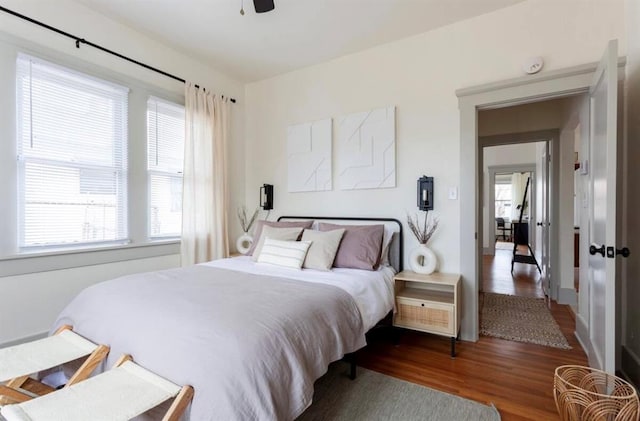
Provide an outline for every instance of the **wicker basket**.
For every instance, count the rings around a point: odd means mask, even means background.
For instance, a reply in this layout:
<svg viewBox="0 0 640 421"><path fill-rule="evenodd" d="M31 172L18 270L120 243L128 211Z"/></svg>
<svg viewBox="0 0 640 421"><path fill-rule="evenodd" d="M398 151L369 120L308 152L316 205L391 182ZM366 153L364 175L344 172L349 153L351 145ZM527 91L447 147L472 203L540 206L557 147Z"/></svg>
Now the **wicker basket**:
<svg viewBox="0 0 640 421"><path fill-rule="evenodd" d="M572 365L559 366L555 371L554 382L554 397L560 418L564 421L639 421L640 405L637 393L633 386L621 379L600 370L587 367Z"/></svg>

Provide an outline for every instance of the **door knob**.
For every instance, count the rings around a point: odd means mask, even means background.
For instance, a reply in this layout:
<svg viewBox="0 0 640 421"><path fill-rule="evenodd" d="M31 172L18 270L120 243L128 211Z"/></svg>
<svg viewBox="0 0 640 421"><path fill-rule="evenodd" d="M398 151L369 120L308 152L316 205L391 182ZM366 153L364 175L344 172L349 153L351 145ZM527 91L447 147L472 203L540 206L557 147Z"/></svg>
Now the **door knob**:
<svg viewBox="0 0 640 421"><path fill-rule="evenodd" d="M537 222L536 225L539 226L543 226L543 223L541 222Z"/></svg>
<svg viewBox="0 0 640 421"><path fill-rule="evenodd" d="M615 254L618 255L623 255L621 256L625 258L629 257L630 254L630 250L626 247L621 248L623 249L616 249Z"/></svg>
<svg viewBox="0 0 640 421"><path fill-rule="evenodd" d="M592 255L599 253L603 256L601 257L605 257L605 245L603 245L600 247L596 247L595 245L591 245L589 249L589 253Z"/></svg>

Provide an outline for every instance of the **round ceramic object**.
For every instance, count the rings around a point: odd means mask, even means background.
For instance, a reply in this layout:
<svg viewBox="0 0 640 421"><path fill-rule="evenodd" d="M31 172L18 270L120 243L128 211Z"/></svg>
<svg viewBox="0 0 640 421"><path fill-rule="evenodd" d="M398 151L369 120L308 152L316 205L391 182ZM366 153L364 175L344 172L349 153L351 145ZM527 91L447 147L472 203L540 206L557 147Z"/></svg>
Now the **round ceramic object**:
<svg viewBox="0 0 640 421"><path fill-rule="evenodd" d="M246 254L249 250L253 242L253 237L247 233L245 233L239 237L236 242L236 248L238 252L242 254Z"/></svg>
<svg viewBox="0 0 640 421"><path fill-rule="evenodd" d="M414 272L422 274L429 274L433 273L437 265L437 258L434 252L424 244L421 244L412 251L410 255L409 262L411 268Z"/></svg>

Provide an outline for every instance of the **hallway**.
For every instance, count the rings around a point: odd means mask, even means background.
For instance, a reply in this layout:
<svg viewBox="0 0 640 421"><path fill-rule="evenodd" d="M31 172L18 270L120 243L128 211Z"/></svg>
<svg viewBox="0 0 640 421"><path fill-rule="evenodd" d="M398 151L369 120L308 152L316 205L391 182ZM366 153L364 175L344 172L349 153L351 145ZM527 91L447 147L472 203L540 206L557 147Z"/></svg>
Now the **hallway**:
<svg viewBox="0 0 640 421"><path fill-rule="evenodd" d="M487 255L483 255L483 276L482 291L494 293L527 297L543 298L544 294L539 273L535 266L522 263L515 263L514 267L513 276L511 273L511 263L513 247L513 243L497 242L496 245L495 256ZM519 253L525 253L526 246L520 246Z"/></svg>

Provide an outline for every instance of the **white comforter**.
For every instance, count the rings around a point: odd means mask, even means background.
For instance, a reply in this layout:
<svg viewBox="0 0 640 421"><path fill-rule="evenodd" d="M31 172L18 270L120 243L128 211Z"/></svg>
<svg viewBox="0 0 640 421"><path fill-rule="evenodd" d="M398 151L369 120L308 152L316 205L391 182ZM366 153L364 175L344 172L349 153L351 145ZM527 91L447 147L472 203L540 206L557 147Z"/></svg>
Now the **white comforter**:
<svg viewBox="0 0 640 421"><path fill-rule="evenodd" d="M368 331L390 312L394 306L394 269L388 266L382 266L376 271L334 268L330 271L307 270L295 270L279 266L255 263L247 255L233 258L217 260L202 264L209 266L241 271L251 273L325 284L338 287L349 293L355 300L362 316L365 330Z"/></svg>
<svg viewBox="0 0 640 421"><path fill-rule="evenodd" d="M378 286L371 288L349 281L352 277L336 270L336 276L314 271L316 282L306 282L274 276L277 269L238 258L185 268L127 276L95 285L81 292L60 315L53 328L63 324L73 325L75 330L93 341L111 345L108 367L123 353L130 353L139 364L178 384L191 384L196 390L190 413L190 420L290 420L302 413L311 403L314 381L325 373L329 363L366 345L364 334L378 314L385 315L393 306L393 293L381 304L374 298L391 285L382 271L375 272ZM301 272L286 271L285 277L296 278ZM360 281L368 282L362 273Z"/></svg>

